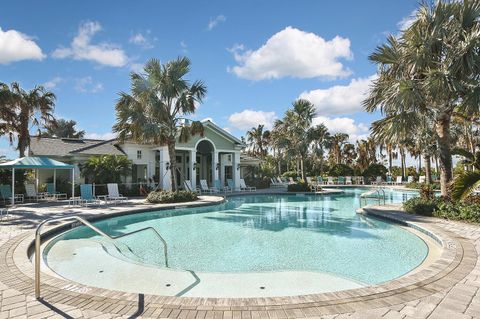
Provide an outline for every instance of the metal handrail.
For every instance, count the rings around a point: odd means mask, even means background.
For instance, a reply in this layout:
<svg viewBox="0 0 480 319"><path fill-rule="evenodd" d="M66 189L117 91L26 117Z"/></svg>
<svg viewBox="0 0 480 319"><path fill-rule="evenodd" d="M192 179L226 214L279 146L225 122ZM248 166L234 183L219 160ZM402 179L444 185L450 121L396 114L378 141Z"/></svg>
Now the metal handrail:
<svg viewBox="0 0 480 319"><path fill-rule="evenodd" d="M137 230L124 234L117 236L111 236L107 234L86 220L78 216L68 216L66 217L54 218L45 220L38 225L35 234L35 295L36 299L40 299L40 258L41 236L41 231L44 225L53 222L76 219L78 221L100 235L112 241L137 233L148 230L153 230L157 237L162 241L164 248L165 264L168 268L168 251L167 244L163 237L159 234L157 230L152 227L148 227Z"/></svg>
<svg viewBox="0 0 480 319"><path fill-rule="evenodd" d="M374 197L374 198L378 198L379 205L381 205L381 201L383 198L383 203L385 206L386 202L386 194L384 189L382 188L376 188L375 190L369 191L361 194L360 197L360 205L362 208L362 198L364 198L365 204L366 205L367 203L368 195L372 194L378 194L378 197Z"/></svg>

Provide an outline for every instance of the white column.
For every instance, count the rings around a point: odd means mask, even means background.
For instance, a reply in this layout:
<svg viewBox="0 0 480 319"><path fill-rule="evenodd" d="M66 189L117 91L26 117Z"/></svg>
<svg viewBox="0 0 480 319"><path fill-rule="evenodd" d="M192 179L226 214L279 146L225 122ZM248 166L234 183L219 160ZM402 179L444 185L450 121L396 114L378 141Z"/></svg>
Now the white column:
<svg viewBox="0 0 480 319"><path fill-rule="evenodd" d="M192 185L192 189L195 190L196 188L197 183L196 178L196 170L194 170L194 165L196 162L196 150L191 150L189 154L189 161L188 166L191 184ZM197 169L201 169L200 168L197 164Z"/></svg>
<svg viewBox="0 0 480 319"><path fill-rule="evenodd" d="M212 183L214 183L216 182L214 181L219 179L219 172L220 168L217 169L217 168L219 153L215 151L212 154Z"/></svg>
<svg viewBox="0 0 480 319"><path fill-rule="evenodd" d="M166 147L162 147L159 151L159 168L160 182L162 189L167 190L171 190L171 173L169 168L167 171L167 163L170 161L169 156L168 148Z"/></svg>
<svg viewBox="0 0 480 319"><path fill-rule="evenodd" d="M75 168L76 167L72 168L72 193L71 197L75 197Z"/></svg>
<svg viewBox="0 0 480 319"><path fill-rule="evenodd" d="M224 186L226 184L225 175L225 168L226 156L225 154L221 154L220 157L220 178L222 186Z"/></svg>
<svg viewBox="0 0 480 319"><path fill-rule="evenodd" d="M56 169L54 169L53 176L53 182L54 192L56 192Z"/></svg>
<svg viewBox="0 0 480 319"><path fill-rule="evenodd" d="M12 195L11 202L12 206L14 206L15 194L15 168L12 168Z"/></svg>
<svg viewBox="0 0 480 319"><path fill-rule="evenodd" d="M235 189L239 189L240 187L240 166L239 168L240 162L240 152L235 152L233 153L232 170L234 172L232 172L235 188Z"/></svg>

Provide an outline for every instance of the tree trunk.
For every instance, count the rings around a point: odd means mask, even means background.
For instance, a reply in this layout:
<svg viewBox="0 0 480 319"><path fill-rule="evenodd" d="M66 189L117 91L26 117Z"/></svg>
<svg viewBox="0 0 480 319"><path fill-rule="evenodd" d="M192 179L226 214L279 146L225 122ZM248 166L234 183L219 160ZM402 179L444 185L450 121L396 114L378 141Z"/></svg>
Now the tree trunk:
<svg viewBox="0 0 480 319"><path fill-rule="evenodd" d="M424 156L425 164L426 178L426 182L427 184L431 184L432 180L431 175L431 160L430 155L426 155Z"/></svg>
<svg viewBox="0 0 480 319"><path fill-rule="evenodd" d="M170 161L171 184L172 191L176 191L177 189L177 183L176 164L176 163L175 142L170 141L168 144L169 155Z"/></svg>
<svg viewBox="0 0 480 319"><path fill-rule="evenodd" d="M305 180L304 165L304 160L302 155L300 159L300 164L301 174L302 180L306 181Z"/></svg>
<svg viewBox="0 0 480 319"><path fill-rule="evenodd" d="M440 173L441 195L447 197L449 196L449 185L452 179L452 159L450 141L450 128L451 114L447 112L443 112L437 117L435 127L437 135L437 142L439 150L440 160Z"/></svg>
<svg viewBox="0 0 480 319"><path fill-rule="evenodd" d="M421 155L417 156L419 157L418 168L418 172L419 176L421 174L422 166L422 157Z"/></svg>
<svg viewBox="0 0 480 319"><path fill-rule="evenodd" d="M390 150L388 151L389 161L389 169L388 169L390 176L392 173L392 159L393 161L392 151Z"/></svg>
<svg viewBox="0 0 480 319"><path fill-rule="evenodd" d="M401 163L402 177L404 179L406 178L406 174L405 159L405 153L403 149L404 148L400 148Z"/></svg>

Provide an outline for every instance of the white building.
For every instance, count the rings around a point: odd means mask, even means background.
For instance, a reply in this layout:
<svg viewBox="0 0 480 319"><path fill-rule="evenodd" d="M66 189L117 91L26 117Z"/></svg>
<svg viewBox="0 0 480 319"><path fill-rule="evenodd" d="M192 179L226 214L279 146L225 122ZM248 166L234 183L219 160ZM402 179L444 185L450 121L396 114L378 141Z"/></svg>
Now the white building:
<svg viewBox="0 0 480 319"><path fill-rule="evenodd" d="M29 152L29 156L45 156L75 165L76 184L84 182L80 174L78 164L85 162L89 157L108 154L115 155L125 155L133 162L132 173L127 179L126 183L149 182L159 183L162 189L171 189L170 160L167 146L139 144L127 142L121 143L116 140L103 140L56 138L32 138ZM218 178L224 186L227 179L233 179L235 186L239 186L239 180L243 171L240 153L245 146L241 141L226 131L209 121L204 121L204 136L195 135L186 143L176 142L177 181L178 187L182 188L184 179L191 180L193 188L199 184L199 179L205 179L210 186ZM42 183L52 174L47 171L42 173L39 177ZM252 165L250 157L248 165Z"/></svg>

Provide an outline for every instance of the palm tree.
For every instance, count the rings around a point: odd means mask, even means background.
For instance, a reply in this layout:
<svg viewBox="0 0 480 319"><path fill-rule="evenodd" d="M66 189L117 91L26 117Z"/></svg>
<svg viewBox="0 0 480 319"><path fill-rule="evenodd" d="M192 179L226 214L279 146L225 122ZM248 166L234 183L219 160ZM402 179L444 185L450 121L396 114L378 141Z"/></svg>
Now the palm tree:
<svg viewBox="0 0 480 319"><path fill-rule="evenodd" d="M84 163L80 165L81 175L87 178L89 182L93 182L98 184L102 184L114 182L119 183L121 182L121 177L127 176L131 170L133 162L126 157L128 156L105 155L100 156L95 156L91 157Z"/></svg>
<svg viewBox="0 0 480 319"><path fill-rule="evenodd" d="M247 140L252 150L253 155L259 156L263 159L267 154L269 144L270 136L270 131L264 129L264 125L259 125L255 128L253 126L251 130L247 131Z"/></svg>
<svg viewBox="0 0 480 319"><path fill-rule="evenodd" d="M462 200L469 196L475 190L480 187L480 150L473 153L463 149L455 148L452 153L464 157L464 158L461 162L466 168L471 166L474 170L467 170L460 174L455 177L452 186L452 198L455 200Z"/></svg>
<svg viewBox="0 0 480 319"><path fill-rule="evenodd" d="M312 153L315 159L313 167L315 168L317 163L319 167L319 172L322 173L324 164L324 150L326 145L326 141L330 138L330 134L326 126L322 123L309 129L309 139L312 143Z"/></svg>
<svg viewBox="0 0 480 319"><path fill-rule="evenodd" d="M45 128L46 130L40 134L43 137L47 137L68 138L74 138L81 139L86 135L84 130L77 131L76 126L77 122L73 120L57 119L57 121L53 123L48 124Z"/></svg>
<svg viewBox="0 0 480 319"><path fill-rule="evenodd" d="M337 133L329 137L327 144L328 149L329 147L330 152L330 156L332 160L335 164L341 164L342 162L342 149L343 147L347 142L349 138L349 135L344 133Z"/></svg>
<svg viewBox="0 0 480 319"><path fill-rule="evenodd" d="M178 136L180 142L187 142L191 135L198 134L203 135L203 126L201 122L188 120L183 117L194 112L196 103L200 103L206 94L206 87L202 81L190 82L184 78L190 71L190 60L185 57L180 57L163 65L156 59L149 60L144 67L144 74L138 73L131 73L131 95L124 92L119 93L119 99L116 105L117 120L113 127L113 131L118 133L120 140L131 140L141 143L151 143L168 146L170 162L170 169L173 191L177 188L175 144Z"/></svg>
<svg viewBox="0 0 480 319"><path fill-rule="evenodd" d="M431 119L434 124L436 138L439 151L442 195L448 196L448 185L452 178L452 165L450 127L453 113L457 110L463 113L473 114L478 112L480 103L480 90L478 86L478 76L480 69L480 54L478 36L480 29L480 2L476 0L446 2L438 0L433 7L425 3L417 11L416 21L398 37L390 36L386 44L380 46L369 58L379 66L379 76L364 104L368 112L378 109L389 115L401 113L418 113Z"/></svg>
<svg viewBox="0 0 480 319"><path fill-rule="evenodd" d="M26 149L30 146L30 131L31 127L36 127L38 135L42 127L55 122L53 114L56 96L51 92L47 91L41 86L37 86L33 89L29 91L22 89L18 83L14 82L9 86L4 83L0 83L0 114L2 122L0 125L0 133L8 136L11 144L17 139L17 144L16 148L19 152L20 157L24 157Z"/></svg>

